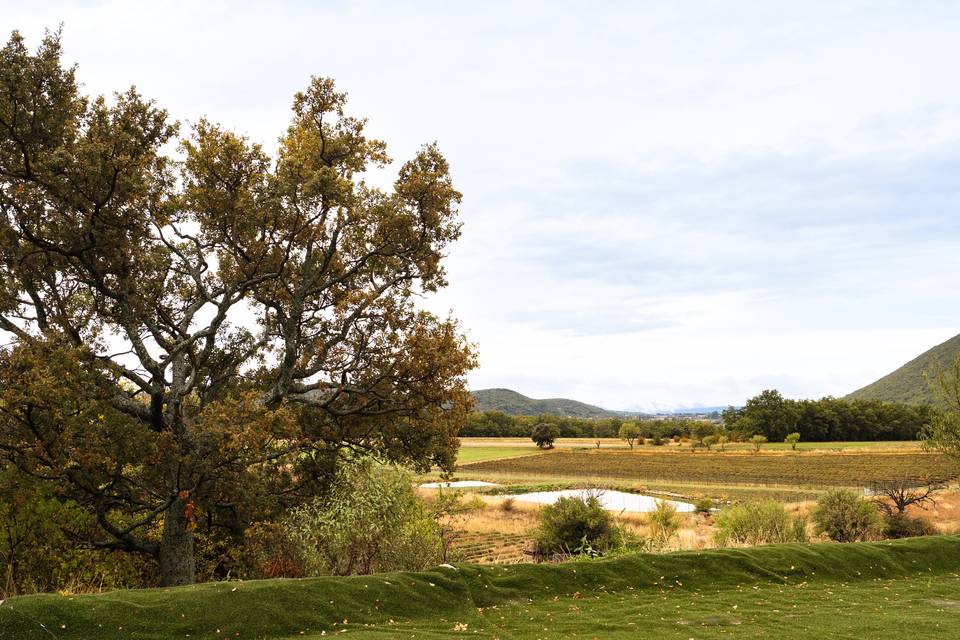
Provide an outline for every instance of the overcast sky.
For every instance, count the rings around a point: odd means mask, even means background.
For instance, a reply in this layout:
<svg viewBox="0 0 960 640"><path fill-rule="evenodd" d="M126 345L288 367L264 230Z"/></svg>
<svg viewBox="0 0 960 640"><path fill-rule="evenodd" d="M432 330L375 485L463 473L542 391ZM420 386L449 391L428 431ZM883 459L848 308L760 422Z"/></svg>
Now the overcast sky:
<svg viewBox="0 0 960 640"><path fill-rule="evenodd" d="M463 193L463 236L447 260L451 287L427 303L441 313L451 308L479 349L481 366L470 376L471 388L508 387L535 397L570 397L620 410L737 403L767 387L794 397L843 396L960 331L960 79L960 4L949 2L672 2L313 2L55 3L0 0L0 25L38 43L44 29L63 23L65 55L90 93L107 93L134 85L184 122L205 116L272 146L288 121L291 96L314 75L332 76L349 95L352 113L370 118L369 133L386 140L398 165L425 142L436 140L451 163L456 184Z"/></svg>

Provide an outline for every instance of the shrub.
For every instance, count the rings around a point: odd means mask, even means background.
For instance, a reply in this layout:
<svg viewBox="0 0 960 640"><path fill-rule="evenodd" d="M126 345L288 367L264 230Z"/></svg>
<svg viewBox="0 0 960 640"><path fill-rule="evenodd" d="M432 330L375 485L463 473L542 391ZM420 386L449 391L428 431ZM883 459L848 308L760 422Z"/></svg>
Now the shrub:
<svg viewBox="0 0 960 640"><path fill-rule="evenodd" d="M511 512L515 510L515 498L511 496L506 498L500 503L500 507L502 511L507 512Z"/></svg>
<svg viewBox="0 0 960 640"><path fill-rule="evenodd" d="M696 512L703 513L709 513L713 507L713 501L709 498L699 498L694 503L694 508Z"/></svg>
<svg viewBox="0 0 960 640"><path fill-rule="evenodd" d="M655 508L649 515L649 519L651 536L651 542L654 547L661 549L667 546L671 540L675 537L679 530L681 525L681 519L672 503L664 500L657 500Z"/></svg>
<svg viewBox="0 0 960 640"><path fill-rule="evenodd" d="M488 505L479 495L472 495L469 499L465 499L461 505L464 512L471 512L482 511L486 509Z"/></svg>
<svg viewBox="0 0 960 640"><path fill-rule="evenodd" d="M538 447L542 449L548 449L553 448L555 440L559 437L559 430L557 426L553 424L541 422L534 426L531 437Z"/></svg>
<svg viewBox="0 0 960 640"><path fill-rule="evenodd" d="M938 531L931 522L923 518L919 518L911 517L905 514L892 514L884 517L884 533L886 537L893 538L902 538L932 535L937 535Z"/></svg>
<svg viewBox="0 0 960 640"><path fill-rule="evenodd" d="M439 526L427 509L425 503L415 494L409 473L395 467L379 465L366 460L343 464L328 496L293 511L286 521L288 529L303 551L306 565L310 573L331 573L336 575L367 574L374 572L396 570L420 570L442 561L443 547Z"/></svg>
<svg viewBox="0 0 960 640"><path fill-rule="evenodd" d="M808 519L806 516L798 515L792 519L792 541L797 542L804 543L809 541L808 526Z"/></svg>
<svg viewBox="0 0 960 640"><path fill-rule="evenodd" d="M791 520L783 505L773 500L750 502L735 506L721 512L717 520L717 530L714 535L715 542L720 546L733 545L751 545L788 542L794 540L794 532L791 526Z"/></svg>
<svg viewBox="0 0 960 640"><path fill-rule="evenodd" d="M308 557L303 548L282 523L257 523L248 528L244 533L243 544L239 546L235 553L236 559L234 569L237 577L244 579L279 578L297 578L309 576Z"/></svg>
<svg viewBox="0 0 960 640"><path fill-rule="evenodd" d="M538 526L535 534L537 553L542 556L549 556L555 554L571 554L587 546L601 553L615 545L618 532L612 515L604 509L596 495L589 495L584 497L562 497L555 502L540 509Z"/></svg>
<svg viewBox="0 0 960 640"><path fill-rule="evenodd" d="M824 534L838 542L850 542L880 538L883 528L883 524L877 509L874 504L865 500L858 494L849 490L842 489L829 492L820 499L812 514L817 533Z"/></svg>
<svg viewBox="0 0 960 640"><path fill-rule="evenodd" d="M762 445L769 441L766 436L757 434L751 437L750 441L753 445L756 452L760 452L759 451Z"/></svg>
<svg viewBox="0 0 960 640"><path fill-rule="evenodd" d="M151 572L150 562L139 555L113 551L91 549L77 540L80 536L88 533L94 526L93 517L70 501L61 501L51 494L48 486L8 468L0 468L0 599L28 593L55 591L74 593L92 592L113 589L155 586L146 576Z"/></svg>

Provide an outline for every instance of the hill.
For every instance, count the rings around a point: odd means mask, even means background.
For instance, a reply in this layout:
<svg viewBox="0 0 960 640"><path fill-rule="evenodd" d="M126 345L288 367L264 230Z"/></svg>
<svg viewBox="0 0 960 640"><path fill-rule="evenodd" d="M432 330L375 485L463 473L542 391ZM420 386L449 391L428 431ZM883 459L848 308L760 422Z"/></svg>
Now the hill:
<svg viewBox="0 0 960 640"><path fill-rule="evenodd" d="M593 418L615 417L625 415L621 412L612 411L577 401L563 398L537 399L530 398L510 389L495 388L479 390L471 392L474 397L477 411L499 411L509 415L520 416L526 416L546 414L568 417Z"/></svg>
<svg viewBox="0 0 960 640"><path fill-rule="evenodd" d="M590 561L534 565L446 565L427 572L212 583L174 588L138 590L74 596L53 594L19 597L0 603L0 640L87 640L197 638L318 638L344 632L359 638L541 638L545 637L660 638L760 638L887 637L938 638L960 637L957 590L960 567L960 537L942 535L878 543L783 544L749 548L632 555Z"/></svg>
<svg viewBox="0 0 960 640"><path fill-rule="evenodd" d="M876 399L891 402L899 402L911 404L931 404L935 402L934 394L924 378L924 373L937 366L947 367L960 352L960 334L925 352L891 373L866 386L847 395L846 399Z"/></svg>

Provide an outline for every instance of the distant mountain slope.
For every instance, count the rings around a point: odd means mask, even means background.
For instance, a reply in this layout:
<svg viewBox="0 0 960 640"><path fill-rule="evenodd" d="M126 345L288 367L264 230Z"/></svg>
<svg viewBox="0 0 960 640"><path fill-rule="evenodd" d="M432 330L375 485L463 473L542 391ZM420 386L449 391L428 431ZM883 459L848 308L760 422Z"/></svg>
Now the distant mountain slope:
<svg viewBox="0 0 960 640"><path fill-rule="evenodd" d="M535 415L546 414L571 417L593 418L612 417L624 415L620 412L610 411L599 407L568 399L557 398L551 399L536 399L530 398L510 389L484 389L471 392L475 399L477 411L497 410L510 415Z"/></svg>
<svg viewBox="0 0 960 640"><path fill-rule="evenodd" d="M849 394L847 399L873 399L914 404L932 404L935 396L924 378L924 373L937 365L945 367L949 365L960 351L960 334L943 343L936 346L889 374L870 384Z"/></svg>

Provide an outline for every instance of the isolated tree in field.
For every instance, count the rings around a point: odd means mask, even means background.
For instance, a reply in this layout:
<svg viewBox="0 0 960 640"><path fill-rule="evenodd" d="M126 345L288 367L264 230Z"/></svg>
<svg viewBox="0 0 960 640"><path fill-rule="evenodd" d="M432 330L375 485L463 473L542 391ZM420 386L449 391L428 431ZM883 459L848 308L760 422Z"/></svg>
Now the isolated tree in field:
<svg viewBox="0 0 960 640"><path fill-rule="evenodd" d="M713 445L717 443L718 436L712 435L708 435L703 438L701 442L704 447L709 451L710 451Z"/></svg>
<svg viewBox="0 0 960 640"><path fill-rule="evenodd" d="M768 442L768 437L758 434L751 437L750 442L754 445L755 452L759 452L762 445Z"/></svg>
<svg viewBox="0 0 960 640"><path fill-rule="evenodd" d="M0 379L18 382L0 387L0 460L49 484L60 499L73 501L95 515L98 527L92 545L146 554L158 561L163 585L190 583L194 578L194 530L242 532L246 525L319 494L335 473L336 452L345 449L419 467L453 467L457 429L470 405L463 377L475 361L454 320L439 319L414 307L416 295L446 286L441 257L460 232L456 209L461 195L453 188L446 161L435 146L426 146L401 167L391 190L382 191L360 180L366 169L387 164L385 143L365 136L364 121L345 114L345 97L330 80L317 78L293 99L293 117L274 158L244 138L203 119L182 139L166 112L131 89L108 99L81 96L72 69L61 66L59 34L48 35L34 55L16 32L0 53L0 324L7 345L0 353ZM163 155L179 140L181 156Z"/></svg>
<svg viewBox="0 0 960 640"><path fill-rule="evenodd" d="M531 437L538 447L542 449L549 449L553 448L555 440L559 437L559 430L553 423L541 422L534 426Z"/></svg>
<svg viewBox="0 0 960 640"><path fill-rule="evenodd" d="M621 424L618 435L621 439L626 441L631 449L633 449L634 445L641 436L642 434L640 426L635 421L629 421Z"/></svg>
<svg viewBox="0 0 960 640"><path fill-rule="evenodd" d="M791 450L797 450L797 445L800 441L801 437L798 432L794 432L789 434L785 437L784 442L790 445Z"/></svg>
<svg viewBox="0 0 960 640"><path fill-rule="evenodd" d="M871 490L876 498L875 502L878 509L888 517L895 517L904 515L908 507L915 505L921 508L936 504L935 494L945 488L945 483L938 480L905 478L895 478L876 481L871 484Z"/></svg>

